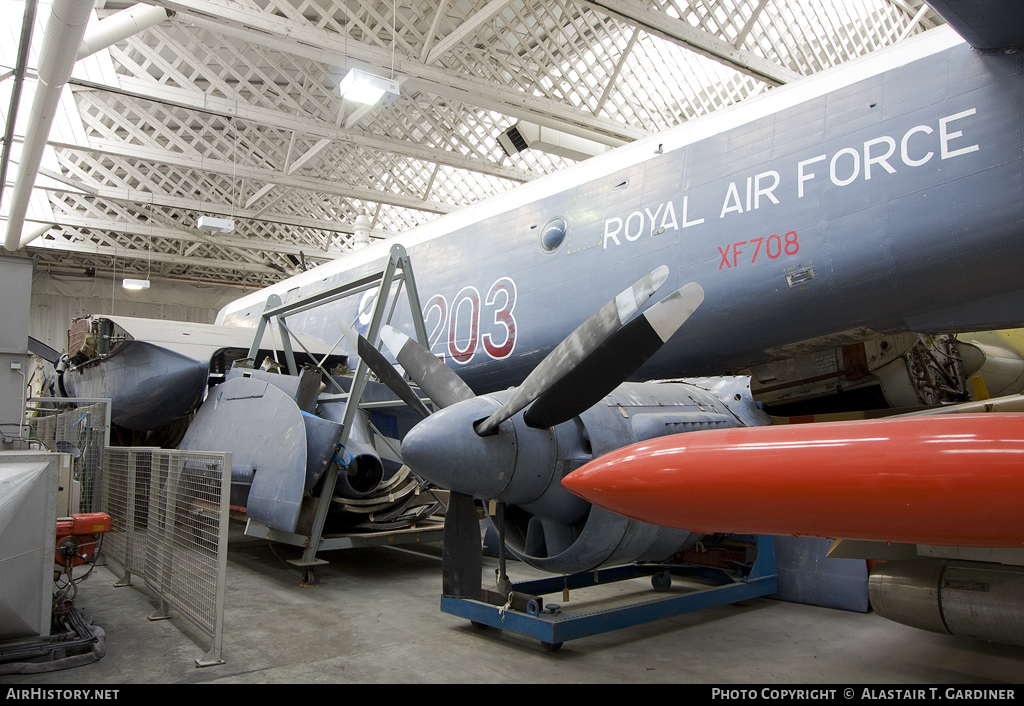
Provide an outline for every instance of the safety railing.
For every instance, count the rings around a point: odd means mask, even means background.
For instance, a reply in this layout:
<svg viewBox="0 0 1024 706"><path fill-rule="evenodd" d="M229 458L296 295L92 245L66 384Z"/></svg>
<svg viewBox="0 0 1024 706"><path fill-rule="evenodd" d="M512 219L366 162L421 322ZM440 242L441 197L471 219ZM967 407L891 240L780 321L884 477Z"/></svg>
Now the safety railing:
<svg viewBox="0 0 1024 706"><path fill-rule="evenodd" d="M145 585L160 598L159 610L150 620L171 618L171 610L188 620L213 641L210 651L195 663L199 666L221 664L228 536L231 454L140 448L108 448L104 458L103 510L112 516L112 529L105 541L105 556L125 569L117 585L130 585L132 573L142 575Z"/></svg>
<svg viewBox="0 0 1024 706"><path fill-rule="evenodd" d="M104 450L101 507L111 518L111 530L104 538L103 550L104 558L117 564L124 571L116 585L121 586L131 585L131 574L144 575L146 542L149 519L149 500L152 454L160 449L136 447L108 447Z"/></svg>
<svg viewBox="0 0 1024 706"><path fill-rule="evenodd" d="M30 428L30 438L39 442L51 451L68 453L73 457L72 468L74 479L81 483L79 512L91 512L98 509L102 470L101 465L102 454L108 443L110 427L110 400L102 398L47 398L32 397L27 400L26 413L26 423Z"/></svg>

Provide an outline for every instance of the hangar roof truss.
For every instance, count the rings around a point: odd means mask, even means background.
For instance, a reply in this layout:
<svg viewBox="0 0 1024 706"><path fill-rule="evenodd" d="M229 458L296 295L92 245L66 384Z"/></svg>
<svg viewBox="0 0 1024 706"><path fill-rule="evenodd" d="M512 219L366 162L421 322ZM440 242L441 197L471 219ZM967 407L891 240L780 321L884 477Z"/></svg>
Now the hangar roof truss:
<svg viewBox="0 0 1024 706"><path fill-rule="evenodd" d="M566 166L567 159L531 150L507 157L496 136L521 119L615 146L706 114L798 78L855 58L942 23L920 0L474 0L158 0L174 15L80 62L70 83L72 127L50 131L51 154L35 181L45 205L31 212L25 229L52 227L28 248L43 268L102 271L250 287L262 286L352 249L355 216L366 213L372 220L372 237L383 238ZM401 96L387 109L368 109L340 99L337 86L351 67L398 80ZM235 219L234 232L212 235L194 227L202 214ZM132 4L99 0L93 23ZM41 42L48 7L43 5L34 43ZM21 2L12 2L11 23L21 17ZM27 115L31 91L26 90L19 115Z"/></svg>

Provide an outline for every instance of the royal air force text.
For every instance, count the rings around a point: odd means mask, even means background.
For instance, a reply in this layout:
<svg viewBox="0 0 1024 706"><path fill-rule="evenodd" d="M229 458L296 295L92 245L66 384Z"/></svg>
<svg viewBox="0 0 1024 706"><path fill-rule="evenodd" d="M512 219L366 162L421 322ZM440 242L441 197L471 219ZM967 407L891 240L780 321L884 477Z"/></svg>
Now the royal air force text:
<svg viewBox="0 0 1024 706"><path fill-rule="evenodd" d="M981 148L969 136L976 110L972 108L937 119L936 126L920 124L890 135L882 135L828 154L813 155L780 172L773 168L757 174L732 179L716 203L709 203L707 195L700 195L700 202L684 194L680 200L646 206L627 214L611 216L605 219L602 246L606 249L638 241L642 236L654 237L673 229L677 231L705 224L709 219L722 219L781 203L785 189L779 187L789 181L791 198L801 199L812 194L816 184L826 182L841 188L864 182L903 170L920 168L927 164L975 153ZM727 253L726 243L719 250ZM794 254L792 246L786 254Z"/></svg>

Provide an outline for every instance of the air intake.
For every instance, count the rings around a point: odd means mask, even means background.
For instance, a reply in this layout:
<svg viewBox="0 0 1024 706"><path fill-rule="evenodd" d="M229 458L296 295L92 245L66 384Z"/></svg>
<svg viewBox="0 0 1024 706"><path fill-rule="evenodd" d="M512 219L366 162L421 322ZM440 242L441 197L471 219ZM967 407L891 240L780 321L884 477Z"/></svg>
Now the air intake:
<svg viewBox="0 0 1024 706"><path fill-rule="evenodd" d="M501 134L498 138L499 143L506 155L511 156L530 148L519 129L519 124L517 123Z"/></svg>

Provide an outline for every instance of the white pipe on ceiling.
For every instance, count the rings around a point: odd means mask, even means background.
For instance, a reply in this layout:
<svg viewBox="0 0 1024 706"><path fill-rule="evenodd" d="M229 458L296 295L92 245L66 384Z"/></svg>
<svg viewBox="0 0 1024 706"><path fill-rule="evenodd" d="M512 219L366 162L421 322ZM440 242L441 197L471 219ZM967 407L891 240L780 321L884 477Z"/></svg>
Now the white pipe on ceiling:
<svg viewBox="0 0 1024 706"><path fill-rule="evenodd" d="M80 60L146 29L154 26L174 15L173 11L164 8L140 3L109 16L92 26L82 41L77 54L77 59Z"/></svg>
<svg viewBox="0 0 1024 706"><path fill-rule="evenodd" d="M24 246L27 242L21 235L25 217L49 132L53 122L64 85L70 77L93 6L93 0L54 0L44 35L38 61L38 82L19 163L19 170L13 192L4 247L11 252Z"/></svg>

